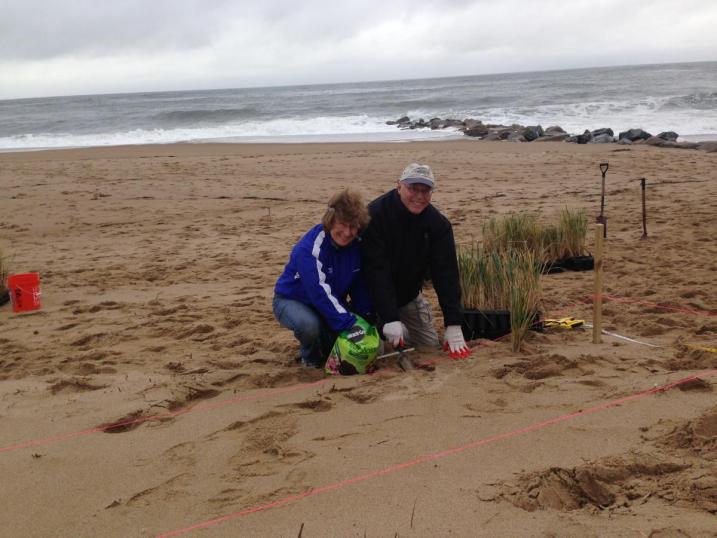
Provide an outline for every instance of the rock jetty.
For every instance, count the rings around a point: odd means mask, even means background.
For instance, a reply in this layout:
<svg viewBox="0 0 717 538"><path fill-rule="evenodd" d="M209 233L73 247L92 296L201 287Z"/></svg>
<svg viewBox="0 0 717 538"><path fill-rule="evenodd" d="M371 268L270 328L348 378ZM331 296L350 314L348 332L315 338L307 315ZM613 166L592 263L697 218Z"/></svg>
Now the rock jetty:
<svg viewBox="0 0 717 538"><path fill-rule="evenodd" d="M407 115L395 120L390 120L385 123L405 130L424 129L437 130L451 128L461 131L464 135L481 140L500 140L516 142L565 142L581 144L595 144L616 143L622 145L645 144L653 146L688 149L701 149L708 152L717 152L717 142L697 142L677 141L679 135L673 131L667 131L654 135L639 128L635 128L615 134L611 128L605 127L592 130L586 130L581 134L569 134L559 126L550 126L544 129L541 125L534 126L485 124L480 120L469 118L463 120L438 118L411 120Z"/></svg>

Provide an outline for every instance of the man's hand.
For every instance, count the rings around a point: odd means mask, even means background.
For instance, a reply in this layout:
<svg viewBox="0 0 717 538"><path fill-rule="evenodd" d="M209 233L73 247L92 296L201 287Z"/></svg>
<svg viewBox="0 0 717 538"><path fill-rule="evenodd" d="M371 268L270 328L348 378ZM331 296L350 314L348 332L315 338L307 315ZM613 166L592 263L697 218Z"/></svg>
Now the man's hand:
<svg viewBox="0 0 717 538"><path fill-rule="evenodd" d="M449 351L451 359L459 359L466 358L471 355L471 351L466 344L462 332L460 325L451 325L446 327L445 333L444 348L445 351Z"/></svg>
<svg viewBox="0 0 717 538"><path fill-rule="evenodd" d="M405 325L399 321L395 321L384 324L383 333L386 339L394 348L403 347L407 332Z"/></svg>

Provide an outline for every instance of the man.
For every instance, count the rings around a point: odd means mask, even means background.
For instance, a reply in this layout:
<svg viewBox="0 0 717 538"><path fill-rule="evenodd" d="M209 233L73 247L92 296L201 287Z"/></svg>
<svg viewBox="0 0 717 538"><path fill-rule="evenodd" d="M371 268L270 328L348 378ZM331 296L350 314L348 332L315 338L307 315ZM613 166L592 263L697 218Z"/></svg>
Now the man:
<svg viewBox="0 0 717 538"><path fill-rule="evenodd" d="M405 345L439 347L439 340L435 329L430 306L420 291L425 279L430 278L437 293L445 324L444 349L450 352L451 358L463 358L471 355L461 331L460 288L455 245L451 223L430 202L436 182L430 166L412 163L403 171L396 188L369 203L370 222L362 237L362 252L365 278L386 340L396 348Z"/></svg>

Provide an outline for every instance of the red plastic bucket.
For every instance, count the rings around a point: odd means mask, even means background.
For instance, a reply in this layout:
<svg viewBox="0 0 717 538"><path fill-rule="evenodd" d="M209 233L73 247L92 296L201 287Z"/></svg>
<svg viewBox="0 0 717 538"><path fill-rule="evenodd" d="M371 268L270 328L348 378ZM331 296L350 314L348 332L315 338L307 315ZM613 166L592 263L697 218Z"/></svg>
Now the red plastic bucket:
<svg viewBox="0 0 717 538"><path fill-rule="evenodd" d="M14 312L24 312L37 310L41 308L40 297L40 274L36 272L8 276L7 285Z"/></svg>

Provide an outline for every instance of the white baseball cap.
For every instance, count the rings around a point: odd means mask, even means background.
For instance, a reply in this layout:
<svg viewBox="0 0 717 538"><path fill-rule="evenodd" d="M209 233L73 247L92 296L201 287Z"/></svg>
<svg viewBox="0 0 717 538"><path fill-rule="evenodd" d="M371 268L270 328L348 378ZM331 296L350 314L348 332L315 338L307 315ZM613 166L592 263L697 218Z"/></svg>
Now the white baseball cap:
<svg viewBox="0 0 717 538"><path fill-rule="evenodd" d="M405 168L401 176L400 181L404 183L411 184L420 183L428 186L433 189L435 186L435 179L430 166L416 163L412 163Z"/></svg>

